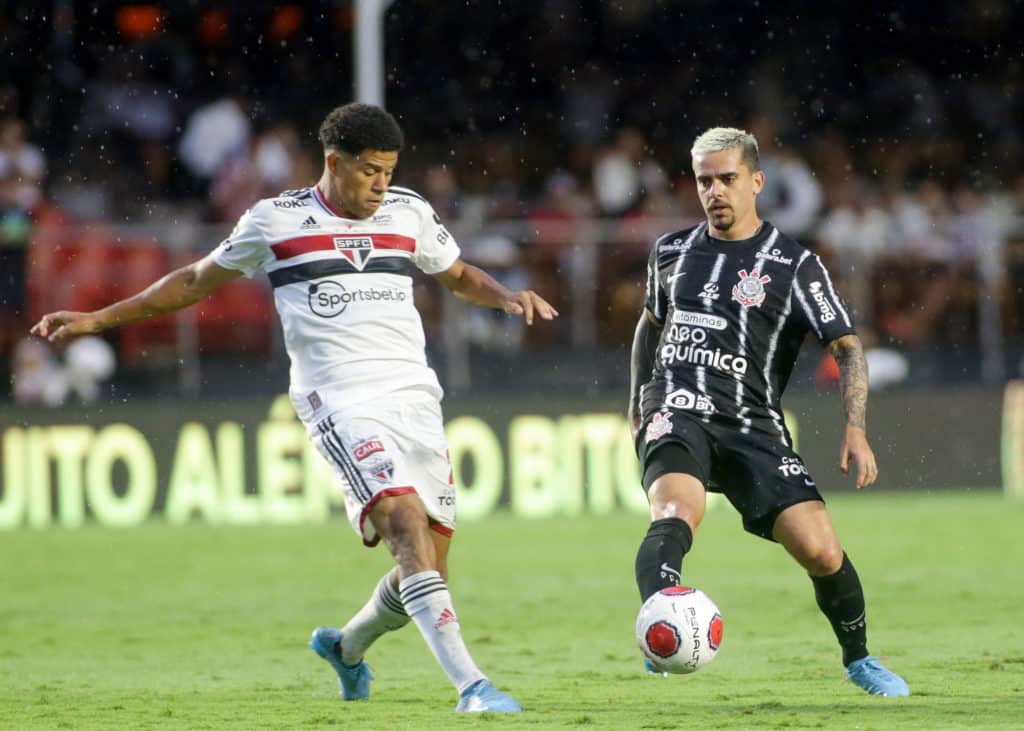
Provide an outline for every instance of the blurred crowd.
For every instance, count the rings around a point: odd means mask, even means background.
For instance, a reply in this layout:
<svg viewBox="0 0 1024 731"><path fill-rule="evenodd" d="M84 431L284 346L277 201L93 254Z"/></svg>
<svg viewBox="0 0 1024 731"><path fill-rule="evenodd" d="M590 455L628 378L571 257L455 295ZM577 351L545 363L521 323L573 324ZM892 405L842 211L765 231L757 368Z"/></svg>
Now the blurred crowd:
<svg viewBox="0 0 1024 731"><path fill-rule="evenodd" d="M624 4L555 0L540 7L448 8L405 0L393 6L386 20L388 104L408 133L397 181L422 192L459 237L468 259L487 266L513 286L532 286L564 313L559 327L526 331L502 316L474 312L463 331L475 349L512 353L565 346L605 349L628 345L642 297L643 270L652 239L665 231L693 224L702 216L689 166L689 147L697 133L714 124L741 125L758 136L768 183L758 202L762 215L827 258L859 320L863 338L876 347L958 363L996 348L1014 376L1024 323L1024 148L1017 120L1023 118L1020 61L1007 57L1021 9L1009 2L906 3L900 11L813 7L796 16L769 16L757 6L731 23L726 44L715 3L642 0ZM0 50L13 72L0 85L0 349L9 363L18 350L29 322L48 308L94 308L140 288L167 269L218 243L200 236L230 226L255 200L316 181L323 163L314 133L325 111L350 99L353 10L350 2L300 2L231 10L172 3L92 4L57 1L49 14L19 1L0 9ZM272 346L269 294L262 285L246 282L195 311L200 348L264 356ZM182 328L166 318L110 337L123 363L175 361ZM440 332L445 315L436 291L424 283L419 294L429 331ZM966 379L983 375L962 367Z"/></svg>

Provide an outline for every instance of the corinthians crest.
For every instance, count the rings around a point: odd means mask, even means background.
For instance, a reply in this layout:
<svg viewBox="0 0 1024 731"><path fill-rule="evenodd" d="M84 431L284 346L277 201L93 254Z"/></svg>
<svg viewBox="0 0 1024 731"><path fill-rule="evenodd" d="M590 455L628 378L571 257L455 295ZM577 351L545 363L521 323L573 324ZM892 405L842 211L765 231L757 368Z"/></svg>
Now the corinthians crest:
<svg viewBox="0 0 1024 731"><path fill-rule="evenodd" d="M732 299L740 304L745 308L761 305L766 296L764 285L772 280L769 275L761 275L756 270L749 275L745 269L738 272L740 278L739 282L732 288Z"/></svg>

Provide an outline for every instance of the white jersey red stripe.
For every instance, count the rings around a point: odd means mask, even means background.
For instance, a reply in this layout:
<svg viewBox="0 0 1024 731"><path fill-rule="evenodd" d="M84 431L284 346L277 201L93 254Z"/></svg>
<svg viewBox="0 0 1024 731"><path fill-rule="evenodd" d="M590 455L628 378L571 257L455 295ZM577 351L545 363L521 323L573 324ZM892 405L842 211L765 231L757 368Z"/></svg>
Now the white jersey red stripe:
<svg viewBox="0 0 1024 731"><path fill-rule="evenodd" d="M317 236L306 236L288 240L272 245L271 249L278 261L317 251L336 251L336 240L345 236L325 235ZM373 250L393 250L414 253L416 244L416 240L412 237L394 234L370 234Z"/></svg>
<svg viewBox="0 0 1024 731"><path fill-rule="evenodd" d="M257 202L239 221L232 233L214 252L215 263L251 276L260 271L269 274L291 364L291 398L298 414L310 426L323 417L325 404L357 404L401 389L425 390L440 400L442 393L435 374L425 361L425 340L421 319L413 304L412 267L432 275L446 270L459 258L460 249L427 202L415 192L396 187L389 191L374 216L357 220L338 215L315 186Z"/></svg>

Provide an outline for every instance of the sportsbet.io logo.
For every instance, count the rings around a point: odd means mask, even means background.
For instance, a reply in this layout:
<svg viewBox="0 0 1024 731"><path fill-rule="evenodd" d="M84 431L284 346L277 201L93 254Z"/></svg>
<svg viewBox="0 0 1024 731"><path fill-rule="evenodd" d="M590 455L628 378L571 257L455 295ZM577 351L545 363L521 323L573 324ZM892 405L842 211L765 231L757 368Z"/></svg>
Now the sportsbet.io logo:
<svg viewBox="0 0 1024 731"><path fill-rule="evenodd" d="M407 295L405 291L398 289L359 288L350 291L337 282L329 280L309 284L308 299L310 310L318 316L325 318L334 318L341 314L353 303L400 303L406 301Z"/></svg>

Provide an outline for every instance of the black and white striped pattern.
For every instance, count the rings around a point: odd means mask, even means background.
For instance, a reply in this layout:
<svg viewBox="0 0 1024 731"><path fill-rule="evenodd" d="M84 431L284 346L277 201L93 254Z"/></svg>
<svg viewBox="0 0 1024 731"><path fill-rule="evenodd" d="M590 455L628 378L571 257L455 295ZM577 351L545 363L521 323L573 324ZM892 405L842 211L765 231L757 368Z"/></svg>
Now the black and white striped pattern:
<svg viewBox="0 0 1024 731"><path fill-rule="evenodd" d="M416 611L415 604L431 594L448 591L446 583L437 571L424 571L406 578L400 584L400 597L406 611L411 615Z"/></svg>
<svg viewBox="0 0 1024 731"><path fill-rule="evenodd" d="M665 314L662 307L661 286L661 282L655 267L654 263L648 262L648 281L652 291L648 293L654 304L653 314L656 320L660 323L664 321ZM666 233L656 240L654 246L654 251L657 252L658 246L674 233Z"/></svg>
<svg viewBox="0 0 1024 731"><path fill-rule="evenodd" d="M744 402L744 378L738 374L734 374L736 385L735 405L738 417L741 422L741 433L750 433L751 421L748 415L750 409ZM746 359L747 351L747 331L749 319L749 308L743 307L740 312L740 323L738 335L737 355ZM769 253L773 248L778 238L779 232L774 228L759 251L763 256ZM762 257L757 259L751 276L760 278L765 259Z"/></svg>
<svg viewBox="0 0 1024 731"><path fill-rule="evenodd" d="M695 228L690 234L682 246L682 250L676 261L671 274L668 279L670 287L670 292L669 301L673 303L676 302L676 292L679 280L683 276L682 265L686 257L687 252L698 235L703 232L707 224L703 223Z"/></svg>
<svg viewBox="0 0 1024 731"><path fill-rule="evenodd" d="M646 297L646 307L665 328L651 378L641 388L641 413L646 417L666 408L694 410L692 417L707 422L726 420L744 433L762 431L775 438L777 434L787 441L779 396L790 378L805 333L810 329L823 344L853 332L852 319L835 290L827 271L817 257L766 222L754 238L738 242L720 242L707 235L706 223L660 238L649 259L650 272ZM743 302L739 295L730 297L730 287L742 285L747 278L768 276L757 302ZM713 408L695 409L686 402L688 391Z"/></svg>
<svg viewBox="0 0 1024 731"><path fill-rule="evenodd" d="M718 285L726 258L725 253L720 253L717 257L707 280L701 290L707 291L707 285ZM703 396L708 396L706 385L706 369L702 366L698 366L697 371L697 382L700 394ZM706 312L711 313L713 309L713 301L710 299L704 299L704 308ZM711 416L710 412L706 412L701 416L703 423L709 423Z"/></svg>
<svg viewBox="0 0 1024 731"><path fill-rule="evenodd" d="M377 590L377 598L381 604L393 613L404 616L408 616L399 593L392 587L388 576L385 576L378 585Z"/></svg>
<svg viewBox="0 0 1024 731"><path fill-rule="evenodd" d="M794 291L799 293L798 280L795 275L791 282L789 296L785 298L786 303L778 318L769 341L769 348L765 358L763 375L765 383L765 399L767 404L772 404L774 396L772 378L772 370L781 332L785 325L791 311ZM782 415L769 406L768 411L774 425L779 433L781 442L785 446L789 447ZM804 251L796 264L795 271L799 270L805 259L810 255L810 251Z"/></svg>
<svg viewBox="0 0 1024 731"><path fill-rule="evenodd" d="M335 429L333 415L323 420L317 425L325 450L346 478L355 496L361 503L365 504L371 500L373 494L352 458L348 453L342 440Z"/></svg>
<svg viewBox="0 0 1024 731"><path fill-rule="evenodd" d="M844 322L847 327L852 327L851 319L847 311L843 305L842 298L839 297L833 285L831 278L827 269L823 264L818 256L814 255L815 262L820 269L823 275L832 300L832 304L836 307L837 311L842 315Z"/></svg>

